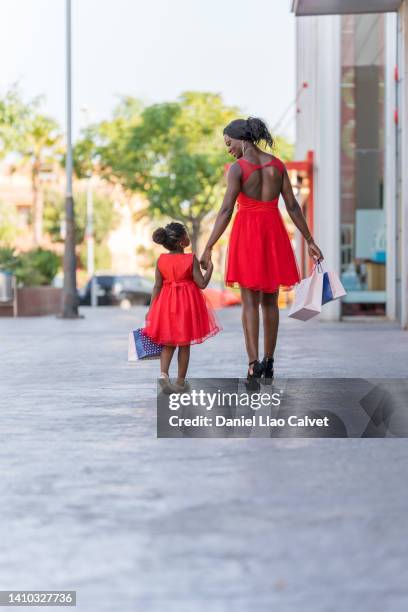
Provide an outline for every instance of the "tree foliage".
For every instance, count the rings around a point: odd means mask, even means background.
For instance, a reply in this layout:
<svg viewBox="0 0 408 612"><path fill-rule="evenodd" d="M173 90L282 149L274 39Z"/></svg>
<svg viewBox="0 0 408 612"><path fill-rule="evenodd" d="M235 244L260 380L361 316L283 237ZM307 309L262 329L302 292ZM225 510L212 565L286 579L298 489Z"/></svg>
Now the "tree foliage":
<svg viewBox="0 0 408 612"><path fill-rule="evenodd" d="M61 264L60 257L53 252L49 250L38 248L22 253L16 253L14 249L9 247L0 248L0 269L3 269L14 274L18 283L27 286L34 286L49 285L53 280L59 269Z"/></svg>
<svg viewBox="0 0 408 612"><path fill-rule="evenodd" d="M14 84L0 99L0 151L3 155L11 152L15 153L26 161L33 163L39 160L46 161L55 161L56 148L58 144L58 153L62 153L60 144L61 134L58 123L53 119L41 113L40 108L42 101L41 96L25 101L18 86Z"/></svg>
<svg viewBox="0 0 408 612"><path fill-rule="evenodd" d="M118 221L118 216L115 210L113 201L108 197L97 192L93 193L93 207L94 211L93 220L93 232L96 243L102 243L107 237L110 231L115 228ZM61 230L61 226L64 216L64 198L59 194L53 191L49 191L45 193L44 211L44 221L45 229L49 234L54 242L62 241ZM76 245L84 242L87 222L87 214L86 193L80 192L74 195L76 209L75 224L75 235Z"/></svg>
<svg viewBox="0 0 408 612"><path fill-rule="evenodd" d="M0 245L8 245L12 243L15 239L19 233L18 220L18 215L17 210L15 205L11 203L6 204L5 202L0 201Z"/></svg>
<svg viewBox="0 0 408 612"><path fill-rule="evenodd" d="M32 217L33 221L33 232L35 243L39 245L42 241L43 229L43 200L42 186L40 178L41 172L45 169L52 168L61 159L62 151L61 133L58 123L50 117L40 112L41 97L26 101L24 100L17 86L6 93L4 97L0 99L0 143L3 155L12 152L16 155L17 165L29 167L31 178L31 184L33 211Z"/></svg>
<svg viewBox="0 0 408 612"><path fill-rule="evenodd" d="M188 227L195 250L204 220L219 206L223 194L225 169L231 161L223 142L223 128L233 119L242 115L237 108L226 106L220 95L206 92L185 92L177 101L151 105L143 109L139 101L131 98L125 99L116 109L112 119L90 127L83 135L75 150L77 176L83 176L89 169L89 160L108 181L120 183L127 191L143 193L149 202L148 212L153 217L172 219L181 221ZM276 137L276 150L283 159L290 159L294 153L291 147L284 139Z"/></svg>
<svg viewBox="0 0 408 612"><path fill-rule="evenodd" d="M116 182L116 178L109 169L113 167L118 159L122 159L125 164L124 159L128 153L127 146L129 137L133 129L140 123L143 106L141 101L130 96L122 98L115 108L111 119L87 126L82 132L80 138L76 143L73 149L73 161L75 174L79 178L85 178L96 172L108 178L112 182Z"/></svg>
<svg viewBox="0 0 408 612"><path fill-rule="evenodd" d="M32 106L24 102L18 85L14 85L0 97L0 158L11 152L18 151L24 139L25 130ZM37 103L38 98L33 103Z"/></svg>
<svg viewBox="0 0 408 612"><path fill-rule="evenodd" d="M176 219L186 224L191 234L194 248L200 233L203 220L219 203L226 164L229 160L223 142L222 129L239 112L234 108L225 106L220 95L207 93L185 92L178 101L152 105L143 109L136 101L128 99L125 105L118 109L112 121L101 123L86 135L78 149L78 159L83 151L91 148L90 141L95 142L94 157L103 176L111 181L120 183L125 189L146 195L149 205L149 211L152 216Z"/></svg>
<svg viewBox="0 0 408 612"><path fill-rule="evenodd" d="M293 161L294 157L294 145L286 140L284 137L278 135L274 137L275 144L274 149L274 154L275 154L284 161Z"/></svg>

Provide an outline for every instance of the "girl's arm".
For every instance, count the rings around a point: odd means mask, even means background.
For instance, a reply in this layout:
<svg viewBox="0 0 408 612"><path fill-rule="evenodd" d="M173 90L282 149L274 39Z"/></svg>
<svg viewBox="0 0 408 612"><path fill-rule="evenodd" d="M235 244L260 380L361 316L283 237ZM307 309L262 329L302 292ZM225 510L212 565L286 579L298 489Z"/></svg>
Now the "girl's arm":
<svg viewBox="0 0 408 612"><path fill-rule="evenodd" d="M194 254L193 263L193 279L197 286L201 289L206 288L211 278L213 270L213 264L210 258L205 274L203 275L200 268L200 265L195 255Z"/></svg>
<svg viewBox="0 0 408 612"><path fill-rule="evenodd" d="M241 189L241 170L239 164L235 163L229 168L227 179L227 187L221 208L220 209L216 218L214 226L203 253L200 259L201 266L206 270L211 257L211 250L226 229L231 219L237 197Z"/></svg>
<svg viewBox="0 0 408 612"><path fill-rule="evenodd" d="M285 167L281 191L289 215L295 225L304 237L308 245L309 256L314 258L315 260L320 261L324 259L323 255L319 248L314 241L300 206L295 198L290 180L286 169Z"/></svg>
<svg viewBox="0 0 408 612"><path fill-rule="evenodd" d="M152 293L151 299L148 312L147 311L146 318L154 301L159 294L161 290L163 282L162 276L159 270L158 265L159 264L156 264L155 273L155 283L153 288Z"/></svg>

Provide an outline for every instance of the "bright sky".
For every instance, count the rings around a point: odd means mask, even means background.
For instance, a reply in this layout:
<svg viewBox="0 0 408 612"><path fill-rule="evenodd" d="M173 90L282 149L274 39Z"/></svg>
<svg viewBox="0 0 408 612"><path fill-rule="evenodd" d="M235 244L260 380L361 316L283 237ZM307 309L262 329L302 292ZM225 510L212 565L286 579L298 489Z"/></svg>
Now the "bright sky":
<svg viewBox="0 0 408 612"><path fill-rule="evenodd" d="M221 93L226 103L238 106L247 114L263 117L272 127L295 97L294 30L295 25L290 0L73 0L73 84L74 134L83 125L84 115L80 108L88 107L92 121L107 118L119 95L132 95L150 103L173 100L184 90L197 90ZM13 82L20 81L25 96L45 95L44 109L63 124L65 117L64 55L65 51L65 0L1 0L0 71L0 88L1 94ZM288 121L283 122L284 134L294 140L294 108Z"/></svg>

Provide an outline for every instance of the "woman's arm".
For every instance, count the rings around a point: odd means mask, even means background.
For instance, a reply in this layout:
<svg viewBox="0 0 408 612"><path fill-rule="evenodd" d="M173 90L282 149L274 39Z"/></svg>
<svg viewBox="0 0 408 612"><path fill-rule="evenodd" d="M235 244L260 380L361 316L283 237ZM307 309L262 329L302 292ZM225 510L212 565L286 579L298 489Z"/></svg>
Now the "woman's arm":
<svg viewBox="0 0 408 612"><path fill-rule="evenodd" d="M208 261L206 271L204 275L202 274L198 260L194 254L193 263L193 277L194 281L199 288L202 289L206 288L211 278L213 270L213 264L210 258Z"/></svg>
<svg viewBox="0 0 408 612"><path fill-rule="evenodd" d="M153 303L153 302L159 294L161 290L163 282L162 276L159 270L158 265L159 264L156 264L155 275L155 283L152 292L151 300L150 302L149 309L146 315L147 318L147 316Z"/></svg>
<svg viewBox="0 0 408 612"><path fill-rule="evenodd" d="M211 257L211 250L227 228L232 216L236 200L241 188L241 170L239 164L235 163L229 168L227 179L227 186L222 205L217 215L214 226L203 253L200 259L201 266L206 270Z"/></svg>
<svg viewBox="0 0 408 612"><path fill-rule="evenodd" d="M309 255L318 261L325 259L319 248L314 241L300 206L295 198L290 180L287 172L285 168L284 172L281 192L289 215L295 225L304 237L308 245L308 249Z"/></svg>

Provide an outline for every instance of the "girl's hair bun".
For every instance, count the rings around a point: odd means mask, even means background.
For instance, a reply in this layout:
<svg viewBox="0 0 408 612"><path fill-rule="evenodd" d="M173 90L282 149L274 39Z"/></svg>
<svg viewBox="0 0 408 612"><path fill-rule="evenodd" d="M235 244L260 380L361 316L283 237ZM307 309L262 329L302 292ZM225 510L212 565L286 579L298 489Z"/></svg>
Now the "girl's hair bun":
<svg viewBox="0 0 408 612"><path fill-rule="evenodd" d="M166 242L167 236L167 232L165 228L157 228L153 233L152 238L155 243L162 245Z"/></svg>
<svg viewBox="0 0 408 612"><path fill-rule="evenodd" d="M166 249L170 250L174 250L179 244L181 239L184 237L187 232L185 226L178 222L172 222L167 224L165 228L159 228L154 231L152 237L153 241L158 244L163 245Z"/></svg>

